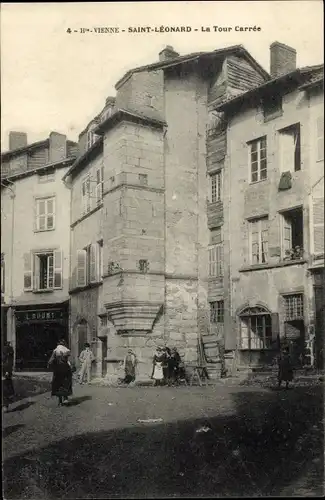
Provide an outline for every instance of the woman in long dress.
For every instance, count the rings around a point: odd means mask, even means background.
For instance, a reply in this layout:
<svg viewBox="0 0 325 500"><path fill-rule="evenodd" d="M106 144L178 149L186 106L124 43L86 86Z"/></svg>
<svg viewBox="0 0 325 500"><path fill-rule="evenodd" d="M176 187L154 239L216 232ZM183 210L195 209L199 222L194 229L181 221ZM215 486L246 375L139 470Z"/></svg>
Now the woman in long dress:
<svg viewBox="0 0 325 500"><path fill-rule="evenodd" d="M285 347L280 357L279 363L278 382L278 387L280 387L283 380L286 384L286 389L288 389L289 385L289 384L293 379L293 370L291 361L290 357L289 348Z"/></svg>
<svg viewBox="0 0 325 500"><path fill-rule="evenodd" d="M164 380L164 374L163 369L166 362L166 357L161 347L157 347L156 352L154 355L153 360L153 368L152 377L154 381L154 385L156 386L158 385L162 385Z"/></svg>
<svg viewBox="0 0 325 500"><path fill-rule="evenodd" d="M136 375L136 370L137 360L136 356L132 350L133 349L128 349L128 352L124 359L124 367L125 377L123 381L125 384L129 384L135 381Z"/></svg>
<svg viewBox="0 0 325 500"><path fill-rule="evenodd" d="M53 370L52 387L52 396L57 396L59 407L68 403L68 398L72 393L72 371L71 366L69 361L69 357L71 353L69 349L67 348L64 340L60 340L53 352L48 364Z"/></svg>

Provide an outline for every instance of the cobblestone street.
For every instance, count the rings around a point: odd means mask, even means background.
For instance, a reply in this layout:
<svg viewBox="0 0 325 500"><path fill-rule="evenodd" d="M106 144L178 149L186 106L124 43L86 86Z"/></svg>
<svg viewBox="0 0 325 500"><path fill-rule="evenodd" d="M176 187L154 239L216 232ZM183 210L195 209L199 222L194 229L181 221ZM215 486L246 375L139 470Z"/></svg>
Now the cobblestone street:
<svg viewBox="0 0 325 500"><path fill-rule="evenodd" d="M4 450L5 498L49 499L54 498L136 498L199 496L262 496L266 495L309 496L323 495L323 410L321 385L297 387L287 391L256 386L222 385L203 387L155 388L151 387L115 388L75 385L70 407L58 407L55 399L47 392L46 381L41 389L31 393L13 404L10 411L3 416ZM15 377L17 393L23 384Z"/></svg>

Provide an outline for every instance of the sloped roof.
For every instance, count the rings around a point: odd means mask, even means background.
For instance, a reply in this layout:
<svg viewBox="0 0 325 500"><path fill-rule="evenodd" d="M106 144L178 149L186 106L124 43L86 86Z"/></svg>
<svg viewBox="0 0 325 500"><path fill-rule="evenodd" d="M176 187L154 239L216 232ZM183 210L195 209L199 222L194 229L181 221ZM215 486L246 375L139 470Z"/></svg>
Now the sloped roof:
<svg viewBox="0 0 325 500"><path fill-rule="evenodd" d="M302 88L301 84L310 82L310 78L320 78L322 74L324 66L322 65L317 65L313 66L307 66L293 70L293 71L286 73L270 80L256 87L229 99L220 104L216 109L222 111L234 106L236 106L243 102L259 95L263 95L267 91L274 86L284 86L291 82L297 84L297 87Z"/></svg>
<svg viewBox="0 0 325 500"><path fill-rule="evenodd" d="M269 79L270 76L264 69L250 54L243 45L236 45L210 51L196 52L175 58L146 65L131 69L126 72L123 77L119 79L115 86L117 90L132 74L144 71L153 71L159 69L163 69L182 64L202 58L209 58L218 56L223 57L234 54L239 55L247 59L264 78Z"/></svg>
<svg viewBox="0 0 325 500"><path fill-rule="evenodd" d="M1 161L5 161L15 156L18 156L23 153L34 150L35 149L45 148L49 147L49 138L47 138L47 139L35 142L25 146L12 150L5 152L1 154ZM67 145L75 146L78 147L78 143L75 142L70 140L67 140Z"/></svg>

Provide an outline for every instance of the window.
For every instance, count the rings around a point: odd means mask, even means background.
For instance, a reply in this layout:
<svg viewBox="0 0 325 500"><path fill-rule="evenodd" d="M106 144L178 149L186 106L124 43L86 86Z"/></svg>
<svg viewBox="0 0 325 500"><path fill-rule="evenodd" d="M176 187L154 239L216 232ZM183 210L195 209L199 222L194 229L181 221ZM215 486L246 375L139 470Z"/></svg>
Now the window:
<svg viewBox="0 0 325 500"><path fill-rule="evenodd" d="M272 342L272 321L271 316L267 311L267 310L261 307L254 307L250 308L246 308L240 315L240 348L252 350L257 349L266 349L271 348Z"/></svg>
<svg viewBox="0 0 325 500"><path fill-rule="evenodd" d="M208 250L209 254L209 277L223 277L223 250L222 233L221 228L217 228L210 231L210 246Z"/></svg>
<svg viewBox="0 0 325 500"><path fill-rule="evenodd" d="M139 259L139 268L140 272L144 273L148 272L149 268L149 264L148 260L141 259L140 261Z"/></svg>
<svg viewBox="0 0 325 500"><path fill-rule="evenodd" d="M56 250L57 251L52 251L32 253L28 253L24 255L24 290L42 291L56 289L61 289L63 284L62 272L63 270L63 260L62 251Z"/></svg>
<svg viewBox="0 0 325 500"><path fill-rule="evenodd" d="M38 174L38 182L40 183L44 183L51 182L55 181L55 171L46 171L48 172Z"/></svg>
<svg viewBox="0 0 325 500"><path fill-rule="evenodd" d="M324 159L324 116L321 116L317 118L316 123L316 145L317 157L317 161L320 161Z"/></svg>
<svg viewBox="0 0 325 500"><path fill-rule="evenodd" d="M103 199L104 189L104 168L103 166L99 168L98 168L96 172L96 196L97 204L101 203L102 199Z"/></svg>
<svg viewBox="0 0 325 500"><path fill-rule="evenodd" d="M257 219L249 222L250 253L250 260L251 264L256 264L267 263L268 259L268 231L269 223L268 218L264 218L260 219Z"/></svg>
<svg viewBox="0 0 325 500"><path fill-rule="evenodd" d="M279 131L280 160L280 169L281 173L289 171L291 172L295 171L299 171L301 169L300 132L300 124L298 123L286 128Z"/></svg>
<svg viewBox="0 0 325 500"><path fill-rule="evenodd" d="M146 174L139 174L139 181L141 185L146 186L148 185L148 175Z"/></svg>
<svg viewBox="0 0 325 500"><path fill-rule="evenodd" d="M219 301L215 301L210 303L210 323L214 324L219 323L223 324L224 322L224 302L225 301L221 300Z"/></svg>
<svg viewBox="0 0 325 500"><path fill-rule="evenodd" d="M291 294L286 296L285 294L284 299L285 321L300 320L304 318L303 295L304 294Z"/></svg>
<svg viewBox="0 0 325 500"><path fill-rule="evenodd" d="M213 203L219 201L221 201L222 193L222 175L221 171L218 172L213 174L212 173L210 177L211 187L211 202Z"/></svg>
<svg viewBox="0 0 325 500"><path fill-rule="evenodd" d="M145 105L151 107L153 107L154 97L152 95L148 94L146 94L145 97Z"/></svg>
<svg viewBox="0 0 325 500"><path fill-rule="evenodd" d="M282 109L282 96L278 94L276 95L272 95L264 97L263 101L263 105L264 121L267 121L275 118L281 116L283 112Z"/></svg>
<svg viewBox="0 0 325 500"><path fill-rule="evenodd" d="M83 214L84 214L88 213L91 209L91 191L90 176L88 175L84 180L82 183L82 198Z"/></svg>
<svg viewBox="0 0 325 500"><path fill-rule="evenodd" d="M36 199L36 231L44 231L53 230L55 227L55 197L50 197L48 198L44 198Z"/></svg>
<svg viewBox="0 0 325 500"><path fill-rule="evenodd" d="M85 248L77 251L77 286L82 287L86 286L92 283L97 283L101 281L103 272L103 260L102 253L103 245L101 240L100 242L89 245Z"/></svg>
<svg viewBox="0 0 325 500"><path fill-rule="evenodd" d="M97 138L96 134L92 131L94 130L92 129L87 132L87 149L91 148L92 145L96 142Z"/></svg>
<svg viewBox="0 0 325 500"><path fill-rule="evenodd" d="M281 213L282 221L282 241L281 250L282 258L286 260L295 260L303 258L303 211L302 207L301 207Z"/></svg>
<svg viewBox="0 0 325 500"><path fill-rule="evenodd" d="M250 179L252 183L267 179L267 147L266 136L257 140L248 143L249 148L250 160Z"/></svg>

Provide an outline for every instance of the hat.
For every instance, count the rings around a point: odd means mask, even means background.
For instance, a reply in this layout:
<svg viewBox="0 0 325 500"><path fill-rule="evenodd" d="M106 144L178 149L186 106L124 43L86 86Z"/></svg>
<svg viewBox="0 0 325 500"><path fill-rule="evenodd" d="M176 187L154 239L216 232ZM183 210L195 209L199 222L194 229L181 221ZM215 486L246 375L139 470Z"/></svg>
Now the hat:
<svg viewBox="0 0 325 500"><path fill-rule="evenodd" d="M90 344L89 343L85 343L84 346L86 347L90 347Z"/></svg>

